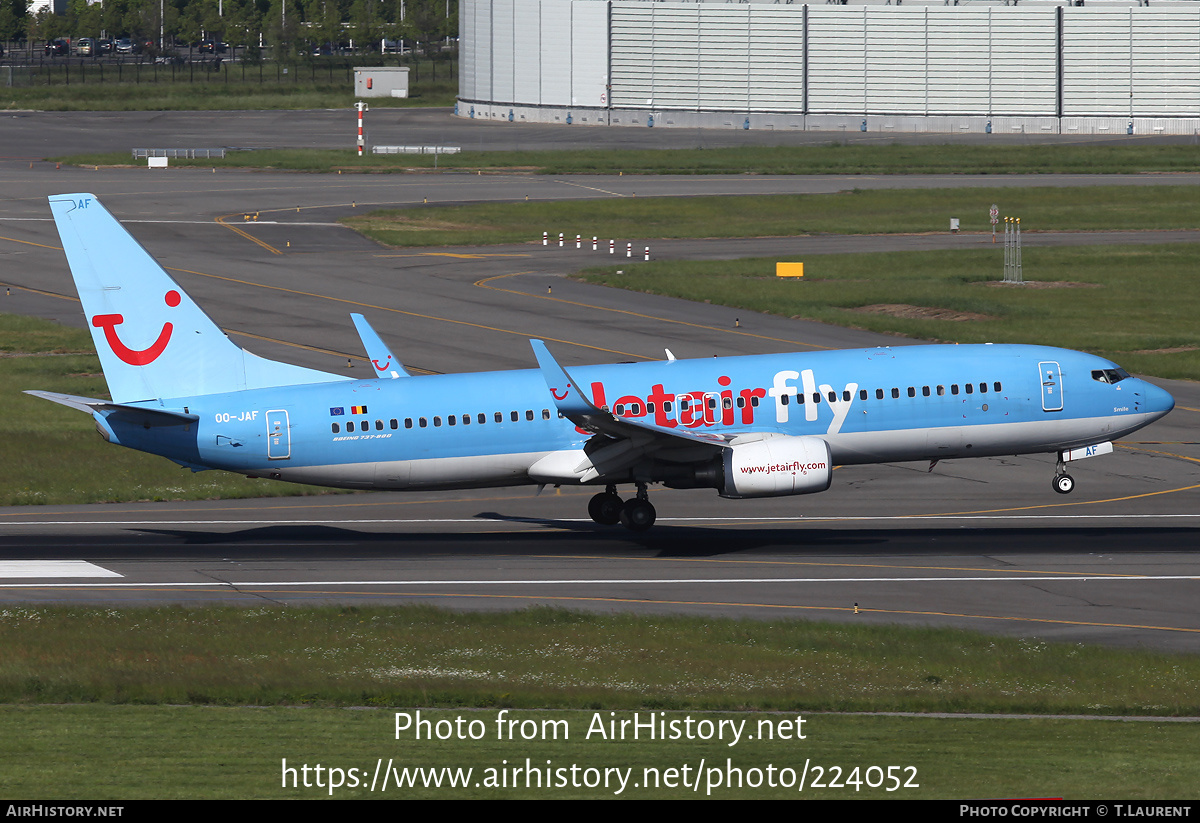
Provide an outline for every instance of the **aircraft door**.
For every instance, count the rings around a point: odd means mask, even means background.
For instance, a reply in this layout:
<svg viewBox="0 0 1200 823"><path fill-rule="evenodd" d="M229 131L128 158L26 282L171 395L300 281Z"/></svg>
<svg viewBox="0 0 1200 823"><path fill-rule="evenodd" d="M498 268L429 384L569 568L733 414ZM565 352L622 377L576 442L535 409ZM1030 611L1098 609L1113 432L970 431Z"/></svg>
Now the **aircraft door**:
<svg viewBox="0 0 1200 823"><path fill-rule="evenodd" d="M1043 410L1048 412L1053 411L1062 411L1064 407L1063 401L1061 371L1059 363L1055 361L1043 361L1039 363L1041 392Z"/></svg>
<svg viewBox="0 0 1200 823"><path fill-rule="evenodd" d="M281 460L290 458L290 427L288 414L287 410L268 410L266 414L267 432L268 441L267 452L268 459L275 460Z"/></svg>

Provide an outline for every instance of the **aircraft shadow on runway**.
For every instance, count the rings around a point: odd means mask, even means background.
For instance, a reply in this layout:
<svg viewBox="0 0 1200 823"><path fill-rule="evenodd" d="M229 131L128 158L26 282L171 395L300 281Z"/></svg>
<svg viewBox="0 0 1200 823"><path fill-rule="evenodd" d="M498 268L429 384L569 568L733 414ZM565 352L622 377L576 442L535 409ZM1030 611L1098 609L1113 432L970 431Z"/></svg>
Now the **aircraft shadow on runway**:
<svg viewBox="0 0 1200 823"><path fill-rule="evenodd" d="M388 558L492 554L575 555L585 546L589 553L612 552L615 557L634 549L665 558L714 557L748 553L791 556L851 553L859 556L1021 554L1081 554L1194 553L1198 531L1186 528L1093 527L996 529L986 528L826 528L793 527L740 529L662 524L651 532L633 533L619 526L601 527L589 522L513 518L486 512L481 517L548 528L504 533L370 532L329 525L276 525L233 531L138 528L128 539L81 540L63 534L45 533L34 536L10 536L0 539L0 559L46 558L129 559L149 558L166 559L214 555L224 558L299 558L332 560L342 556ZM209 546L213 551L196 551Z"/></svg>

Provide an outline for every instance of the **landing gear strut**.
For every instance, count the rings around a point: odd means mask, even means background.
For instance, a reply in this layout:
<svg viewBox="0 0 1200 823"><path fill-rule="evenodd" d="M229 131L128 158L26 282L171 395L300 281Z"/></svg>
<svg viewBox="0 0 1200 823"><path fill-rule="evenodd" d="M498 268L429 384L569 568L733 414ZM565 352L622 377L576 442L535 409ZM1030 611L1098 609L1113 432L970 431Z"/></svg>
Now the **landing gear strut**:
<svg viewBox="0 0 1200 823"><path fill-rule="evenodd" d="M592 497L588 507L590 517L596 522L603 525L613 525L619 522L632 531L640 532L649 529L656 521L656 512L654 507L649 501L645 482L637 484L637 496L623 502L618 495L614 484L607 486L605 491Z"/></svg>

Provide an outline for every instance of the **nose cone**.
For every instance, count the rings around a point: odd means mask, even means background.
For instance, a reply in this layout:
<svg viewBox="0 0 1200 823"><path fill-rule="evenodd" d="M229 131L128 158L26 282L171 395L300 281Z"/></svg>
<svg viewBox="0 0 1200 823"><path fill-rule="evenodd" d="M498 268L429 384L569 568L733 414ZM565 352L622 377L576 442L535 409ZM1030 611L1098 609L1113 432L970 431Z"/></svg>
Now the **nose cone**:
<svg viewBox="0 0 1200 823"><path fill-rule="evenodd" d="M1174 408L1175 401L1172 395L1163 389L1143 380L1142 387L1143 395L1145 399L1144 410L1156 419L1161 418Z"/></svg>

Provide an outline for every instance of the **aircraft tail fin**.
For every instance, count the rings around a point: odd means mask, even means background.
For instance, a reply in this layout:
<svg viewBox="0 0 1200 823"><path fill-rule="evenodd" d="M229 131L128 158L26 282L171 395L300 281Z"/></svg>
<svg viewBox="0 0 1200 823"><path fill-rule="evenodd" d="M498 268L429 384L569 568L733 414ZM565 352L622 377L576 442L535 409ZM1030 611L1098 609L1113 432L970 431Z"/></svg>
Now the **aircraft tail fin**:
<svg viewBox="0 0 1200 823"><path fill-rule="evenodd" d="M257 357L235 345L91 193L52 195L49 202L114 403L341 380L345 377Z"/></svg>

